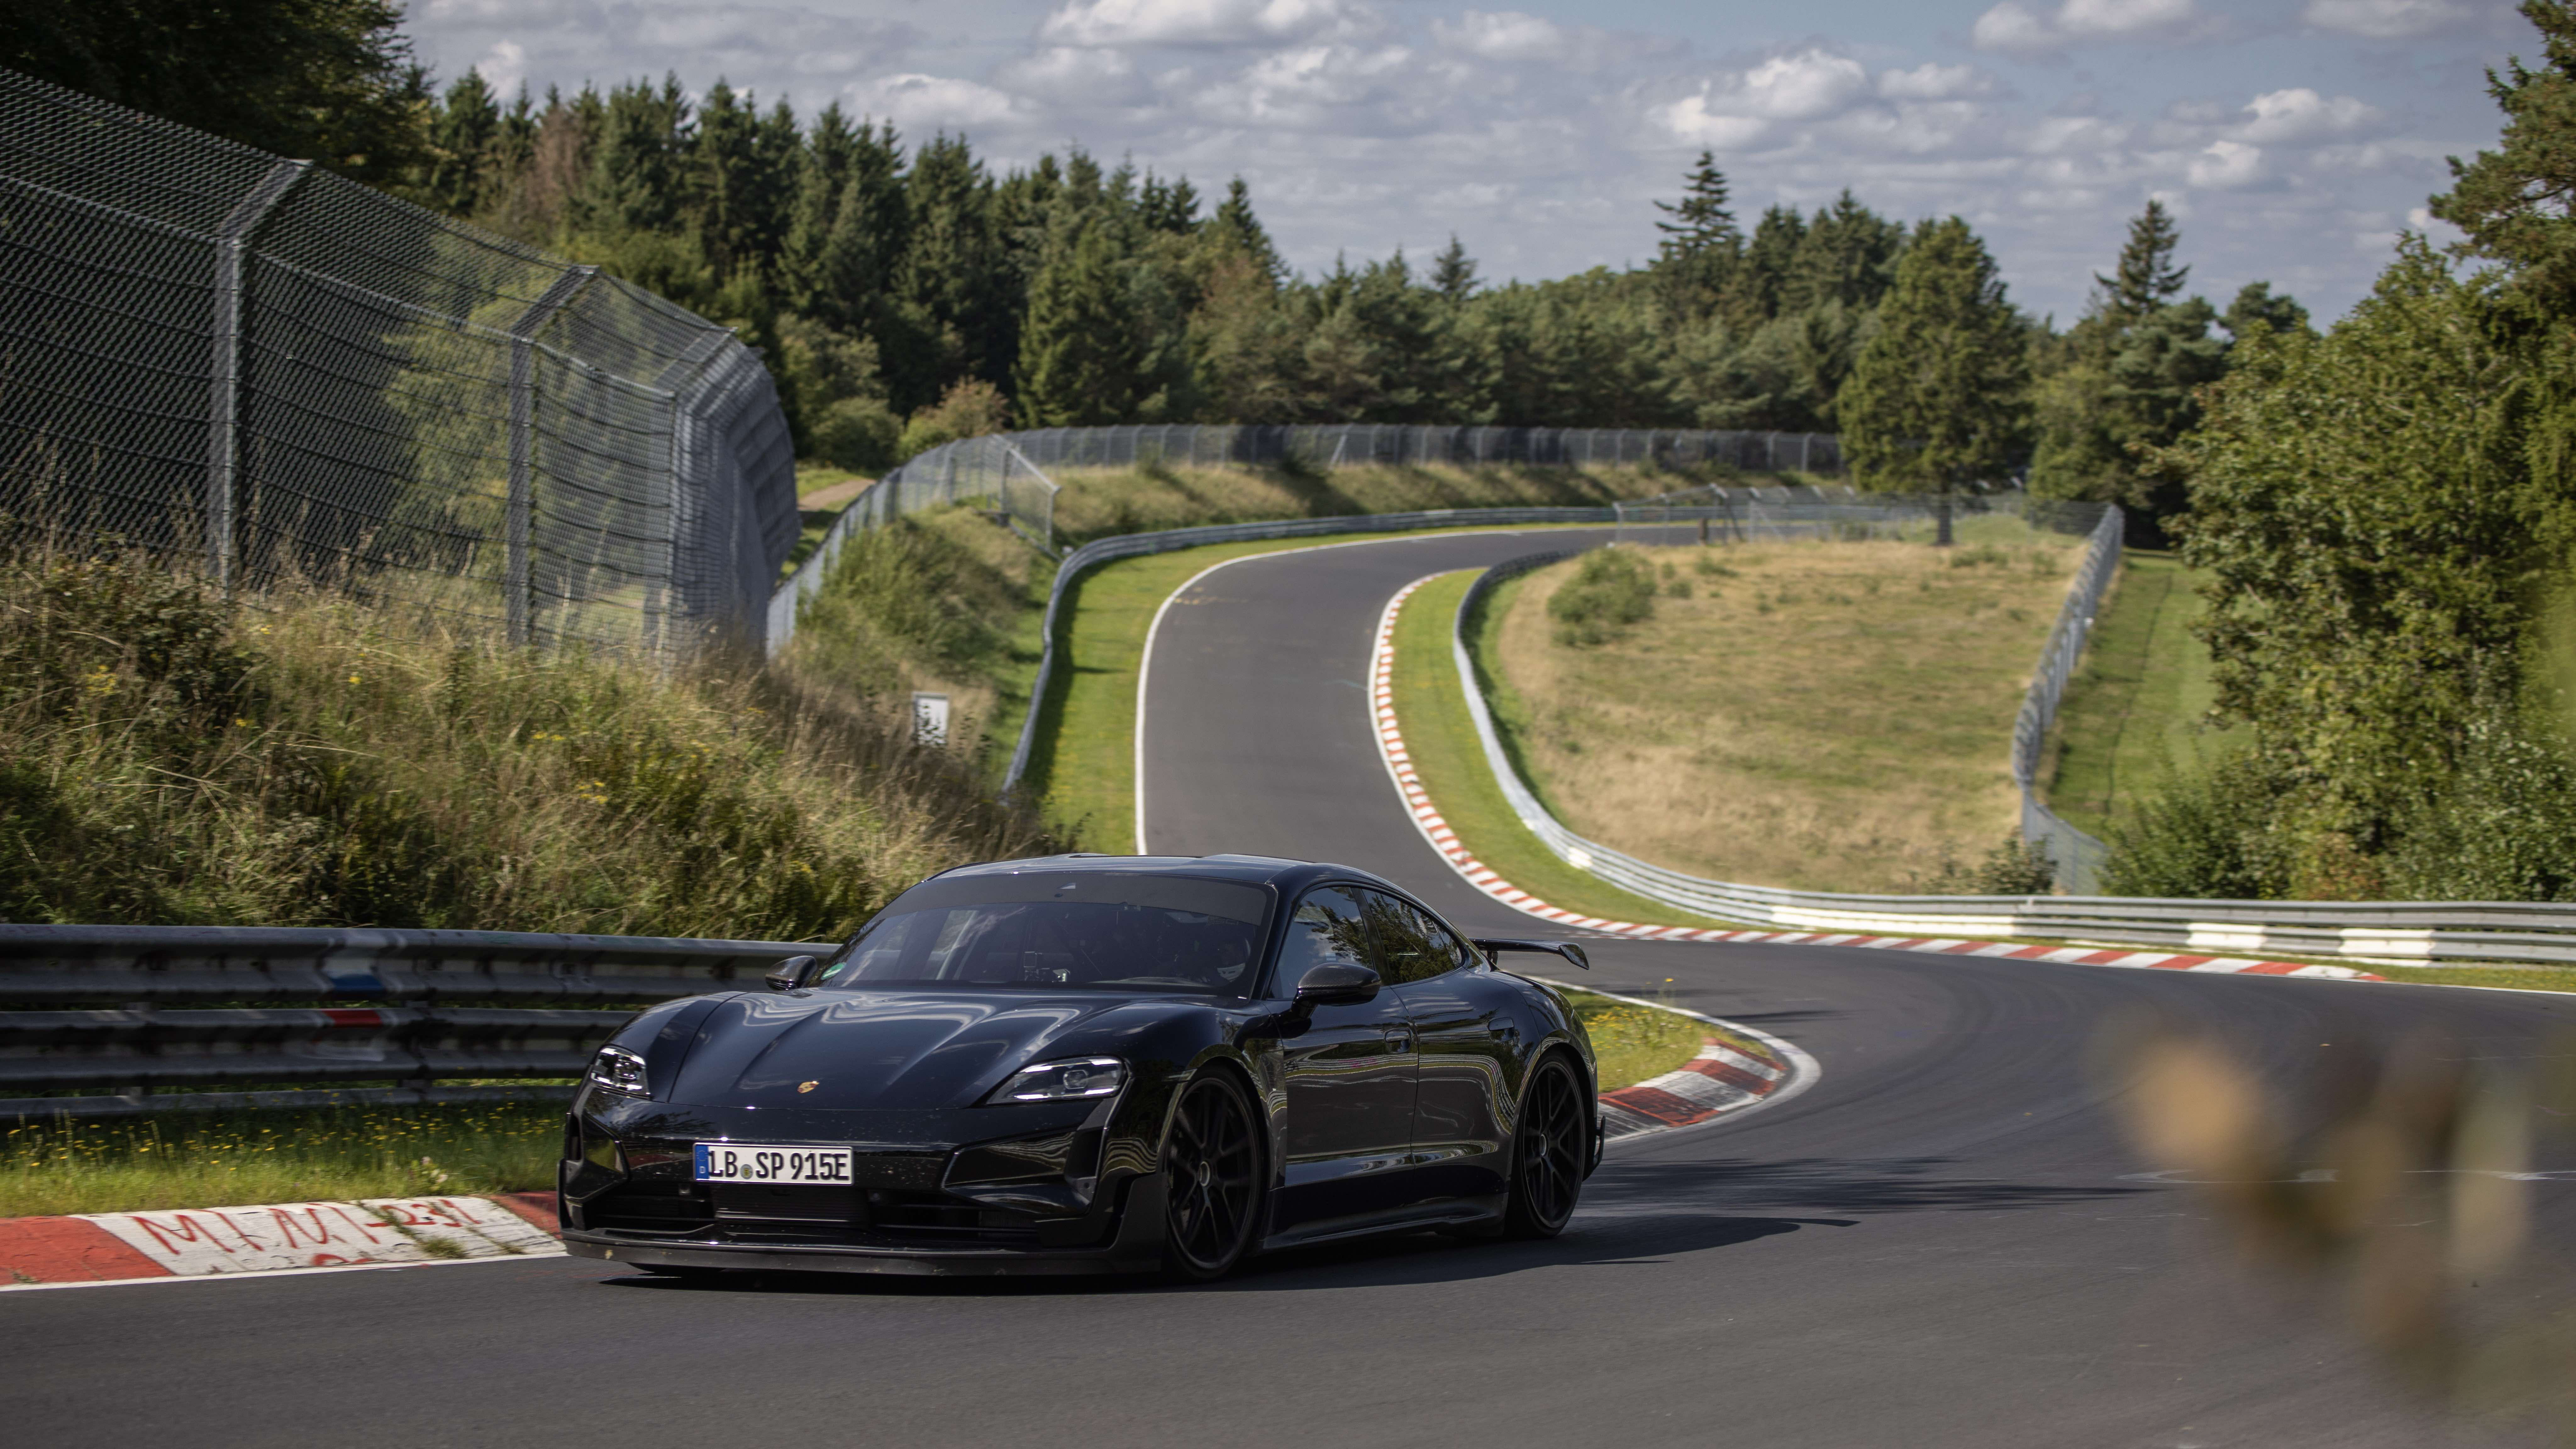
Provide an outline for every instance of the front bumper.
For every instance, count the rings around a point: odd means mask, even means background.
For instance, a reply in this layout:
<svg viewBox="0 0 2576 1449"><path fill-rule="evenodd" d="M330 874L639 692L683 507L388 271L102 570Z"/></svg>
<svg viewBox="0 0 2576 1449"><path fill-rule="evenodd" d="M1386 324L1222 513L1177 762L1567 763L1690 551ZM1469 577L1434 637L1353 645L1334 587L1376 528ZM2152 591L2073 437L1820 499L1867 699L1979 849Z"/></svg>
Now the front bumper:
<svg viewBox="0 0 2576 1449"><path fill-rule="evenodd" d="M572 1254L646 1265L944 1274L1071 1273L1153 1268L1160 1262L1163 1221L1160 1174L1134 1151L1107 1149L1110 1103L1075 1103L996 1112L767 1111L678 1106L585 1092L575 1105L558 1184L563 1240ZM694 1181L692 1143L705 1140L851 1146L853 1179L847 1186L768 1186Z"/></svg>
<svg viewBox="0 0 2576 1449"><path fill-rule="evenodd" d="M855 1233L845 1242L793 1244L721 1237L645 1240L629 1235L566 1229L562 1237L568 1254L619 1263L689 1268L943 1276L1071 1275L1152 1271L1161 1265L1164 1210L1164 1180L1159 1174L1130 1180L1109 1241L1095 1246L1063 1248L869 1241Z"/></svg>

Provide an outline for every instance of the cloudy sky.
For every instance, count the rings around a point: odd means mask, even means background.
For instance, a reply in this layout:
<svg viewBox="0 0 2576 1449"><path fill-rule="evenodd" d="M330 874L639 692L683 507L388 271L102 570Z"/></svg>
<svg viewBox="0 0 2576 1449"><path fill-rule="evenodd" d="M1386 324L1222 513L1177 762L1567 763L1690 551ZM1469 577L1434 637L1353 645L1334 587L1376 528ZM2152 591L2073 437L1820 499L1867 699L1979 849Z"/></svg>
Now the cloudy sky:
<svg viewBox="0 0 2576 1449"><path fill-rule="evenodd" d="M2444 158L2492 144L2498 126L2483 68L2539 49L2528 25L2497 0L1660 0L1520 0L1526 9L1467 9L1443 0L414 0L409 27L422 58L446 78L475 67L504 89L677 72L694 92L718 77L810 112L832 99L918 134L964 132L995 162L1017 163L1072 142L1219 190L1240 173L1291 262L1311 272L1348 255L1430 254L1456 233L1492 279L1548 277L1652 256L1652 198L1671 196L1699 148L1717 152L1746 224L1775 201L1811 208L1843 188L1900 217L1964 214L1995 246L2017 302L2069 321L2116 252L2126 218L2157 195L2180 215L2193 286L2222 303L2243 282L2265 278L2333 317L2364 293L2401 227L2425 228L2424 197L2448 184Z"/></svg>

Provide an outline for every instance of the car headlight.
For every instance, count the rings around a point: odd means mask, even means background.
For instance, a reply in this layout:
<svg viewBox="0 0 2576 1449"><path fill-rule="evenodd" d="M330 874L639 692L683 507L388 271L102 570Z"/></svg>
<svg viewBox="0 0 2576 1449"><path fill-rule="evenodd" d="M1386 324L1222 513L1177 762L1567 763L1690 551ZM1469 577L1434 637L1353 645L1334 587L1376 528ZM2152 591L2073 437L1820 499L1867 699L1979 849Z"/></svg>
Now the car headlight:
<svg viewBox="0 0 2576 1449"><path fill-rule="evenodd" d="M1115 1058L1093 1057L1048 1062L1024 1068L1014 1074L985 1100L989 1103L1052 1101L1107 1097L1116 1094L1128 1080L1126 1064Z"/></svg>
<svg viewBox="0 0 2576 1449"><path fill-rule="evenodd" d="M641 1097L650 1095L645 1058L634 1051L611 1045L602 1047L595 1056L588 1074L588 1082L614 1092Z"/></svg>

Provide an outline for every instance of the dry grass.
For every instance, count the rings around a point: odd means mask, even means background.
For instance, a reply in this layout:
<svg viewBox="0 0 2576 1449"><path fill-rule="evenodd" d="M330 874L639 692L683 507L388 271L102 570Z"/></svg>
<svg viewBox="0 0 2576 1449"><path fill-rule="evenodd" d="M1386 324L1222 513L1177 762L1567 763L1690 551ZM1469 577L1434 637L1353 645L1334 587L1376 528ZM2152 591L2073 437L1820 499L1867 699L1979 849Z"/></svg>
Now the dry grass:
<svg viewBox="0 0 2576 1449"><path fill-rule="evenodd" d="M1706 470L1668 470L1644 467L1374 466L1341 469L1190 467L1152 464L1123 469L1067 468L1051 474L1061 489L1054 506L1058 542L1075 545L1102 536L1219 523L1455 508L1514 506L1599 506L1714 481L1746 485L1818 481L1797 475L1746 475Z"/></svg>
<svg viewBox="0 0 2576 1449"><path fill-rule="evenodd" d="M1671 586L1686 583L1691 597L1659 597L1654 615L1612 642L1586 649L1558 643L1545 605L1577 565L1561 564L1506 587L1488 631L1488 669L1500 669L1496 706L1536 787L1572 829L1657 863L1713 878L1807 889L1881 891L1908 889L1949 855L1982 852L2014 827L2017 806L2008 771L2009 734L2029 675L2080 554L2080 540L2031 531L2013 518L1972 519L1957 550L1894 542L1820 542L1642 550Z"/></svg>

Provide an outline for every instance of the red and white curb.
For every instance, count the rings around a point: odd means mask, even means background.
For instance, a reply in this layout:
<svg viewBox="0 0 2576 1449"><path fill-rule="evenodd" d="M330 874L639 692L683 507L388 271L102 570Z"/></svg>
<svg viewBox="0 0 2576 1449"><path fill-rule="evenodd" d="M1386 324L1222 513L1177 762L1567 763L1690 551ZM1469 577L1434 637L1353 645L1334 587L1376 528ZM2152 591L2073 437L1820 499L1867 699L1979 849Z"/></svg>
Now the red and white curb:
<svg viewBox="0 0 2576 1449"><path fill-rule="evenodd" d="M1606 1134L1613 1139L1659 1129L1692 1125L1751 1105L1770 1096L1792 1073L1784 1062L1741 1051L1711 1038L1686 1066L1633 1086L1600 1094Z"/></svg>
<svg viewBox="0 0 2576 1449"><path fill-rule="evenodd" d="M1371 703L1380 753L1408 810L1427 842L1471 885L1516 910L1573 928L1645 940L1827 945L2113 967L2384 982L2384 977L2349 967L2175 953L2029 945L1955 938L1667 927L1586 916L1553 906L1513 885L1469 852L1429 799L1405 747L1393 703L1394 633L1403 605L1415 592L1442 575L1434 574L1408 584L1391 598L1378 622L1371 662Z"/></svg>
<svg viewBox="0 0 2576 1449"><path fill-rule="evenodd" d="M0 1290L244 1274L426 1265L447 1262L561 1255L551 1194L524 1193L493 1198L467 1195L312 1202L0 1220Z"/></svg>

